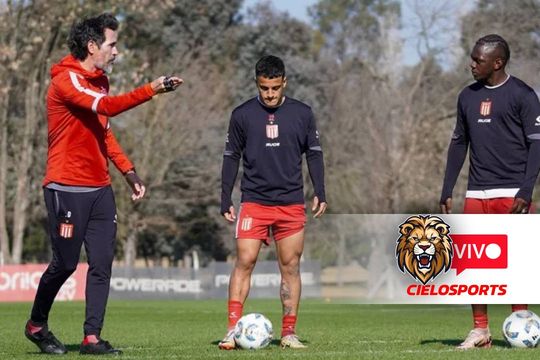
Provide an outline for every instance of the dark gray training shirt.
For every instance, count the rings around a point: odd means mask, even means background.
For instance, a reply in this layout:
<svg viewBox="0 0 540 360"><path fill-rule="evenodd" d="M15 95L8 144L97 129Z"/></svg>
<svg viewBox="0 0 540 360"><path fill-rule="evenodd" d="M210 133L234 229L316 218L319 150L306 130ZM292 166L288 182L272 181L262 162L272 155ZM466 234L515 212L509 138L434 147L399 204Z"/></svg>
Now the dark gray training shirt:
<svg viewBox="0 0 540 360"><path fill-rule="evenodd" d="M515 196L530 201L534 185L540 169L540 103L534 90L522 81L510 75L505 82L497 86L489 87L477 82L463 89L459 96L457 108L457 121L448 152L447 166L441 198L441 202L450 197L465 158L468 148L470 148L470 164L468 190L508 189L513 188L520 189Z"/></svg>
<svg viewBox="0 0 540 360"><path fill-rule="evenodd" d="M321 202L325 200L323 155L313 114L309 106L299 101L287 97L278 108L266 108L256 97L239 106L232 112L223 159L221 209L222 213L227 212L232 203L231 195L238 170L240 157L243 159L243 176L241 184L242 202L251 202L267 205L304 204L302 168L302 155L305 153L315 193Z"/></svg>

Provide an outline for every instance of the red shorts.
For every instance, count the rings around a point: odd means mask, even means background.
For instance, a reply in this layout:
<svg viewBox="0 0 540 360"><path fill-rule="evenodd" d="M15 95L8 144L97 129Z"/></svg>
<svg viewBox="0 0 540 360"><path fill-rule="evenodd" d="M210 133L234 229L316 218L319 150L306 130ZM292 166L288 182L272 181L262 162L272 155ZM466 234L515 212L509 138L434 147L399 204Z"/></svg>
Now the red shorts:
<svg viewBox="0 0 540 360"><path fill-rule="evenodd" d="M507 198L480 199L472 198L466 198L464 206L464 214L507 214L509 213L514 201L514 198L507 197ZM534 212L530 205L529 212Z"/></svg>
<svg viewBox="0 0 540 360"><path fill-rule="evenodd" d="M306 221L305 206L300 204L279 206L277 205L264 205L247 202L241 203L236 226L236 239L259 239L268 244L270 239L270 229L275 242L295 234L304 228Z"/></svg>

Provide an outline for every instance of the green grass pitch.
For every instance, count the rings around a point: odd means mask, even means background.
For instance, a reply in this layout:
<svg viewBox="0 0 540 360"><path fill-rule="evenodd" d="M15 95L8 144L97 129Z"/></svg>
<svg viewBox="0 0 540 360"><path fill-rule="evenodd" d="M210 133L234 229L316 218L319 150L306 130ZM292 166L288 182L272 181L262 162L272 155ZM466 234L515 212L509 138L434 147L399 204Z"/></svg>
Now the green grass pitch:
<svg viewBox="0 0 540 360"><path fill-rule="evenodd" d="M226 301L120 301L109 301L105 326L102 336L124 351L123 359L332 359L414 359L423 358L438 359L527 359L540 356L540 349L511 349L504 342L501 332L502 321L510 311L510 306L494 305L489 308L491 327L494 340L492 349L480 349L464 352L455 351L454 347L467 333L472 323L469 305L372 305L344 304L310 300L302 302L297 331L310 348L303 350L281 349L276 339L267 348L256 351L237 350L233 351L220 351L216 345L224 334L226 323ZM23 336L23 327L31 307L31 303L7 304L0 304L0 359L24 359L51 358L51 356L40 355L37 348ZM49 324L54 333L65 343L70 352L61 358L80 358L78 347L82 337L82 325L84 314L84 304L80 302L67 303L59 302L54 305ZM245 313L258 312L265 314L272 321L276 335L280 332L280 305L278 300L249 300L245 308ZM531 310L540 313L540 306L532 306Z"/></svg>

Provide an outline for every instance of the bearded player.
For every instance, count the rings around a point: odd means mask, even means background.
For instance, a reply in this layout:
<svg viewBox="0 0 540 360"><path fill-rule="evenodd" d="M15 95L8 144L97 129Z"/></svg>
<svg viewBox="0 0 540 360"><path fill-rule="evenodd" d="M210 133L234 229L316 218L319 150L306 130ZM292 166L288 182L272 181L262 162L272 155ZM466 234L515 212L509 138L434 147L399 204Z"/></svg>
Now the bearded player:
<svg viewBox="0 0 540 360"><path fill-rule="evenodd" d="M109 159L124 176L133 192L132 199L137 200L144 198L146 190L132 163L123 152L112 131L109 118L142 104L156 95L176 89L184 80L177 77L161 77L130 92L114 96L108 94L109 84L107 75L111 70L118 53L117 47L119 22L112 14L105 13L98 16L81 19L72 26L68 42L70 53L51 68L51 82L47 93L48 150L46 171L43 186L52 252L52 260L40 280L30 316L24 331L26 337L38 346L43 353L62 355L68 351L63 343L56 338L48 326L49 315L56 296L62 286L76 269L79 261L81 248L84 242L89 267L86 280L86 309L83 329L84 337L79 350L81 354L121 354L120 350L115 348L101 337L109 291L117 228L116 207L108 165Z"/></svg>
<svg viewBox="0 0 540 360"><path fill-rule="evenodd" d="M501 36L493 34L479 38L472 51L470 67L475 83L465 88L459 95L457 110L457 122L449 147L447 164L440 204L442 213L452 213L452 192L469 148L470 165L468 187L464 208L465 214L524 214L529 212L533 189L540 169L540 103L534 90L522 81L506 73L505 68L510 58L510 50L508 44ZM457 348L464 350L479 347L490 347L492 341L488 324L487 305L472 304L474 327L467 337ZM528 305L512 305L512 311L525 310Z"/></svg>
<svg viewBox="0 0 540 360"><path fill-rule="evenodd" d="M281 277L280 294L283 311L281 338L281 347L300 348L306 347L299 339L295 330L301 290L301 283L299 266L304 244L304 228L306 220L304 200L302 168L302 155L305 154L315 193L312 206L315 219L325 212L327 205L325 197L323 155L313 114L310 107L294 99L285 97L284 93L287 83L283 61L277 57L269 55L262 58L256 64L255 71L258 96L249 100L235 109L231 116L223 161L221 213L228 222L236 222L237 259L230 279L228 309L228 328L226 336L219 344L219 348L229 350L235 348L233 330L243 311L243 306L249 292L251 275L263 242L267 245L271 237L275 240ZM241 157L244 171L241 187L242 197L237 217L231 198Z"/></svg>

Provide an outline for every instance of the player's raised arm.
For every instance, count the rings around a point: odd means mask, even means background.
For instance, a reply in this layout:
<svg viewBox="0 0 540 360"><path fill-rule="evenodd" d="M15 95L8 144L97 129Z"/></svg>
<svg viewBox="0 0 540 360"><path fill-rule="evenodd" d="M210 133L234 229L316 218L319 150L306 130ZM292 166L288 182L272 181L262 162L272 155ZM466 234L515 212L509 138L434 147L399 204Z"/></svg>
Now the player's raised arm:
<svg viewBox="0 0 540 360"><path fill-rule="evenodd" d="M117 43L118 39L117 29L106 28L102 35L83 29L86 25L81 23L75 31L70 32L68 43L70 50L70 54L62 59L59 63L54 65L51 70L51 90L49 94L52 105L56 102L62 102L81 109L88 110L101 115L114 116L151 99L154 95L175 90L183 81L178 77L174 76L168 77L162 76L149 83L139 87L127 93L115 96L108 96L109 86L106 74L111 72L118 55Z"/></svg>
<svg viewBox="0 0 540 360"><path fill-rule="evenodd" d="M173 91L184 82L177 76L169 77L162 76L149 83L141 86L129 92L114 96L99 92L91 88L87 80L82 75L69 71L53 78L52 83L52 89L58 98L73 106L92 111L97 114L112 117L143 103L149 100L155 95L167 92Z"/></svg>

